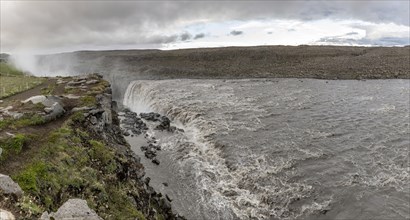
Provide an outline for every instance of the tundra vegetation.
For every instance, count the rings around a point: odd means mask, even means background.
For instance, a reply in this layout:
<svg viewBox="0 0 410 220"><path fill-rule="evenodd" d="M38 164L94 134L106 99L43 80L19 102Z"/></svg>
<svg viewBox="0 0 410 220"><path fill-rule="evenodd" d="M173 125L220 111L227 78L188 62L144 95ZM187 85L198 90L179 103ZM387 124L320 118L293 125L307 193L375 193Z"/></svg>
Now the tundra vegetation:
<svg viewBox="0 0 410 220"><path fill-rule="evenodd" d="M44 82L46 79L28 75L17 69L10 64L5 62L0 62L0 99L5 98L10 96L32 88Z"/></svg>
<svg viewBox="0 0 410 220"><path fill-rule="evenodd" d="M89 122L91 117L102 117L92 116L91 111L101 108L97 96L101 95L105 97L110 93L110 84L97 75L93 75L81 78L63 77L44 79L27 76L20 72L5 70L12 67L0 63L7 68L1 71L10 72L9 76L3 72L1 73L2 85L25 79L44 83L31 90L23 91L14 97L7 87L7 97L0 105L0 173L10 176L21 188L24 192L21 198L7 197L0 192L0 208L11 211L19 219L29 219L38 218L45 212L56 212L59 207L70 198L86 199L88 206L104 219L166 219L170 209L161 209L165 199L153 199L152 192L147 192L145 183L141 180L144 171L142 166L137 159L130 159L130 154L124 153L128 147L124 141L120 151L118 143L102 138L102 134L93 130L93 124ZM28 98L42 95L46 97L61 98L60 103L65 109L65 113L52 120L47 120L47 107L41 103L21 102ZM93 82L74 86L68 86L69 82L79 81ZM14 118L4 112L21 112L21 117Z"/></svg>

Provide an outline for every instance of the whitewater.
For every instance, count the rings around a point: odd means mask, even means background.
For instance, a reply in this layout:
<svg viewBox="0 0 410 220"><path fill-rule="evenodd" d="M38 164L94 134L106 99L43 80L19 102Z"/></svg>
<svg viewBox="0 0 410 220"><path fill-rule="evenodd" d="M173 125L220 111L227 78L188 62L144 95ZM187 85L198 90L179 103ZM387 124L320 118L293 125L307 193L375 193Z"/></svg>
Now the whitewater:
<svg viewBox="0 0 410 220"><path fill-rule="evenodd" d="M172 119L172 124L184 131L171 134L150 129L148 134L156 137L163 150L159 156L161 163L158 167L146 160L144 166L156 189L172 197L174 210L190 219L410 219L410 152L409 106L410 80L376 80L360 81L354 80L274 79L206 80L178 79L173 80L138 80L130 83L124 95L123 104L134 112L158 112ZM128 140L137 154L142 154L138 149L141 144L138 139L129 137ZM162 182L168 182L170 187L163 187Z"/></svg>

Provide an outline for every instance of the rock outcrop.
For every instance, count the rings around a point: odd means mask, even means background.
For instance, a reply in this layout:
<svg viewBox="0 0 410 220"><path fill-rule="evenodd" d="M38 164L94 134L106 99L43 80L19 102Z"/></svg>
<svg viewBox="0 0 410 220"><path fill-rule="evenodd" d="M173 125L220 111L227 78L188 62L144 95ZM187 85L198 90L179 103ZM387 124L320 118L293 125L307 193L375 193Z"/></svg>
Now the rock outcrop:
<svg viewBox="0 0 410 220"><path fill-rule="evenodd" d="M0 192L1 194L14 196L17 198L22 196L23 192L19 185L13 181L10 177L6 175L0 174Z"/></svg>
<svg viewBox="0 0 410 220"><path fill-rule="evenodd" d="M2 209L0 209L0 220L15 220L15 219L14 215L10 212Z"/></svg>
<svg viewBox="0 0 410 220"><path fill-rule="evenodd" d="M89 208L86 201L81 199L70 199L66 202L59 208L57 212L53 213L44 212L40 218L40 220L60 219L63 220L103 220L96 213L96 212Z"/></svg>

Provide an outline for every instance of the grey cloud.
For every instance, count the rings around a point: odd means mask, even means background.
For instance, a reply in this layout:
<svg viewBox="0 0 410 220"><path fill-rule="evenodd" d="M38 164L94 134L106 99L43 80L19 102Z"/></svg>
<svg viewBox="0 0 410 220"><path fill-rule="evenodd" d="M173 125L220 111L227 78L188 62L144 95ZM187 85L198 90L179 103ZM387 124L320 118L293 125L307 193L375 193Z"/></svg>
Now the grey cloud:
<svg viewBox="0 0 410 220"><path fill-rule="evenodd" d="M236 36L244 34L243 33L243 31L238 31L234 30L230 32L230 35Z"/></svg>
<svg viewBox="0 0 410 220"><path fill-rule="evenodd" d="M192 38L192 35L188 33L184 33L180 35L181 42L182 41L186 41Z"/></svg>
<svg viewBox="0 0 410 220"><path fill-rule="evenodd" d="M343 44L354 45L363 45L384 46L391 46L406 45L410 44L410 39L407 37L383 37L375 39L371 39L366 37L359 39L348 38L344 38L340 36L328 36L330 37L325 37L320 39L315 43L324 44L334 44L339 45Z"/></svg>
<svg viewBox="0 0 410 220"><path fill-rule="evenodd" d="M201 34L196 34L194 38L195 40L198 39L206 37L205 36L205 34L203 33L199 33Z"/></svg>
<svg viewBox="0 0 410 220"><path fill-rule="evenodd" d="M167 36L179 31L181 27L206 19L210 22L237 20L264 19L274 18L283 19L311 20L320 19L355 19L379 23L379 22L409 25L409 1L248 1L223 2L203 1L156 1L152 2L142 1L62 1L55 2L49 1L13 1L13 7L3 7L3 4L10 3L1 1L1 40L0 45L2 49L10 50L23 47L54 48L76 46L133 45L142 45L154 42L163 43L174 39L159 39L161 34ZM175 32L157 33L168 28Z"/></svg>
<svg viewBox="0 0 410 220"><path fill-rule="evenodd" d="M273 33L274 32L269 31L269 32L266 33L269 34L269 35Z"/></svg>
<svg viewBox="0 0 410 220"><path fill-rule="evenodd" d="M348 36L355 35L357 35L360 33L356 32L350 32L345 34Z"/></svg>

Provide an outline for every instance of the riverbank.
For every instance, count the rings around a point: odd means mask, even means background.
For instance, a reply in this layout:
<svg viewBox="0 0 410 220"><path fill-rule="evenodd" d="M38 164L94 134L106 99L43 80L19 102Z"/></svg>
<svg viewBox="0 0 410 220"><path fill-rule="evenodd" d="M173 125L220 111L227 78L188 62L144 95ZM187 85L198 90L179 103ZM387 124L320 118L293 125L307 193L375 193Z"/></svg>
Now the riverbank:
<svg viewBox="0 0 410 220"><path fill-rule="evenodd" d="M111 85L98 74L88 76L47 78L41 85L3 99L0 103L0 173L4 175L0 180L0 209L6 210L17 219L27 219L40 218L44 219L65 217L63 214L80 217L111 219L181 219L172 213L170 204L165 195L157 194L149 184L149 179L144 177L145 172L138 156L133 153L121 133L118 116L114 110L115 104L112 100ZM7 190L11 180L15 190Z"/></svg>

